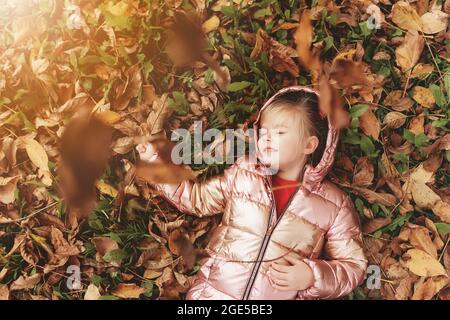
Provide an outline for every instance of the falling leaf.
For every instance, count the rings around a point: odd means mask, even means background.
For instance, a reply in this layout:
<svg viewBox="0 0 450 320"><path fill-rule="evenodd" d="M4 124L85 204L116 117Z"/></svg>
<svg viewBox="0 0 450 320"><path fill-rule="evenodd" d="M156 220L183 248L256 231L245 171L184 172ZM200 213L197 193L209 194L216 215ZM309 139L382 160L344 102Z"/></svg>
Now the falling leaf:
<svg viewBox="0 0 450 320"><path fill-rule="evenodd" d="M317 81L318 77L322 72L322 67L318 53L311 50L312 41L313 37L313 27L311 23L311 14L309 10L304 10L301 16L300 20L300 24L296 31L294 35L295 42L297 46L298 57L304 67L311 71L312 75L313 82Z"/></svg>
<svg viewBox="0 0 450 320"><path fill-rule="evenodd" d="M342 58L337 59L335 58L332 63L332 66L330 72L330 78L336 81L339 87L349 89L356 85L367 86L369 85L369 81L364 73L363 66L361 62L355 62L351 60Z"/></svg>
<svg viewBox="0 0 450 320"><path fill-rule="evenodd" d="M274 69L279 72L289 72L292 76L297 77L299 74L299 70L297 65L292 58L297 56L297 52L292 48L282 44L269 36L264 30L265 29L260 28L257 32L256 37L256 43L254 48L250 56L251 59L255 60L259 57L262 52L267 52L269 57L269 65Z"/></svg>
<svg viewBox="0 0 450 320"><path fill-rule="evenodd" d="M169 163L149 163L140 161L136 167L136 176L141 178L151 183L166 183L171 184L180 183L186 180L191 180L196 178L197 174L187 167L186 166L176 165Z"/></svg>
<svg viewBox="0 0 450 320"><path fill-rule="evenodd" d="M86 218L91 212L95 205L95 182L102 174L105 169L111 153L110 147L112 136L112 129L94 117L89 117L91 109L80 109L80 114L72 119L65 130L61 138L60 144L61 160L58 167L59 188L63 196L69 207L70 220Z"/></svg>

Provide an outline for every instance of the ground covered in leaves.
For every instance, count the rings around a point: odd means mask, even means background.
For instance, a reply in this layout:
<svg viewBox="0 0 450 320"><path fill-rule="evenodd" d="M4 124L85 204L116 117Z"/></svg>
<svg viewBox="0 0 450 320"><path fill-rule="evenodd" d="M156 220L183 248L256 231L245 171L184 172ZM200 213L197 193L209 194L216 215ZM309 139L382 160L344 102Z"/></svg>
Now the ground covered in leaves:
<svg viewBox="0 0 450 320"><path fill-rule="evenodd" d="M346 299L449 299L450 239L450 73L448 14L450 10L450 1L392 1L352 1L152 0L3 0L0 11L0 299L178 299L183 297L196 271L205 245L220 217L200 219L181 214L154 193L149 184L135 175L137 155L134 147L146 137L180 128L194 132L194 121L201 121L203 129L248 128L262 103L278 89L292 84L315 85L319 81L318 70L327 75L340 94L350 121L343 130L336 163L329 178L351 195L363 223L365 248L371 265L367 280ZM82 154L86 164L105 158L107 163L92 168L91 182L96 186L93 193L71 195L89 200L74 220L67 216L70 207L59 191L74 182L63 174L66 163L60 161L61 154ZM61 149L60 142L74 114L87 106L96 120L113 128L112 132L78 129L65 137L79 148ZM183 32L183 25L177 17L183 12L195 12L199 19L199 34ZM221 164L191 166L200 179L219 173L225 168ZM99 152L110 138L110 157ZM225 139L214 142L227 150L229 143Z"/></svg>

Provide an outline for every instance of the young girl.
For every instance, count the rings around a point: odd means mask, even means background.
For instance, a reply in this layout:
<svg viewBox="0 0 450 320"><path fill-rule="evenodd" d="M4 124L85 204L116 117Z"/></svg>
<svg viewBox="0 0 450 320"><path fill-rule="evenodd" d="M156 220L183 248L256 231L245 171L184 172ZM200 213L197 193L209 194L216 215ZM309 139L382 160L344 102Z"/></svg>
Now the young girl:
<svg viewBox="0 0 450 320"><path fill-rule="evenodd" d="M223 213L222 220L206 249L211 256L202 260L200 268L186 299L333 299L347 294L365 279L367 263L362 247L362 237L359 218L349 196L325 178L332 166L340 133L327 120L322 118L318 108L318 93L302 85L283 88L267 101L261 109L254 126L257 161L250 161L250 155L242 156L220 176L213 177L203 182L185 181L178 185L164 184L152 184L157 189L181 211L201 217ZM136 146L142 160L158 161L158 156L151 144ZM258 136L259 125L262 133Z"/></svg>

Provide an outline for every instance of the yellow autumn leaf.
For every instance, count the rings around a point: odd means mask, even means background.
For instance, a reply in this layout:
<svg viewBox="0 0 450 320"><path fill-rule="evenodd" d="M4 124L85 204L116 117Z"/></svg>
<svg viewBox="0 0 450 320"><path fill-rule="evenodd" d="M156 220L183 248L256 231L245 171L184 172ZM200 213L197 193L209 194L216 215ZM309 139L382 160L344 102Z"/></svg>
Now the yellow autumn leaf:
<svg viewBox="0 0 450 320"><path fill-rule="evenodd" d="M96 183L96 186L101 193L108 195L114 198L117 196L118 192L114 187L106 183L102 180L98 180Z"/></svg>
<svg viewBox="0 0 450 320"><path fill-rule="evenodd" d="M217 30L220 24L220 19L216 16L214 15L203 23L202 25L202 29L204 33L209 33L209 32Z"/></svg>
<svg viewBox="0 0 450 320"><path fill-rule="evenodd" d="M400 67L403 72L409 72L415 65L418 61L420 57L424 47L425 42L423 37L415 30L409 30L406 34L403 42L400 46L396 48L395 52L396 56L396 62Z"/></svg>
<svg viewBox="0 0 450 320"><path fill-rule="evenodd" d="M443 31L447 29L448 21L448 14L443 12L439 10L434 10L430 12L426 12L423 16L422 14L421 19L423 30L423 32L429 34L434 34Z"/></svg>
<svg viewBox="0 0 450 320"><path fill-rule="evenodd" d="M421 19L414 7L413 7L407 2L403 1L399 1L394 4L391 11L392 20L396 25L405 30L411 30L422 31L423 28Z"/></svg>
<svg viewBox="0 0 450 320"><path fill-rule="evenodd" d="M383 125L384 123L385 127L396 129L400 127L405 123L406 119L406 115L396 111L392 111L387 114L386 115L383 120Z"/></svg>
<svg viewBox="0 0 450 320"><path fill-rule="evenodd" d="M445 275L446 271L444 267L439 263L439 261L427 253L419 249L409 249L403 256L405 265L410 271L419 276L423 276L428 277L432 276Z"/></svg>
<svg viewBox="0 0 450 320"><path fill-rule="evenodd" d="M431 208L440 198L426 183L432 180L433 172L427 171L421 163L411 174L409 178L409 189L413 199L417 206L421 208Z"/></svg>
<svg viewBox="0 0 450 320"><path fill-rule="evenodd" d="M6 204L8 204L14 202L14 191L18 182L20 178L20 176L9 177L5 178L0 176L0 202Z"/></svg>
<svg viewBox="0 0 450 320"><path fill-rule="evenodd" d="M98 287L93 284L90 284L87 289L84 296L84 300L99 300L97 299L101 296L99 291Z"/></svg>
<svg viewBox="0 0 450 320"><path fill-rule="evenodd" d="M115 4L114 3L110 1L107 5L107 9L112 15L117 16L126 16L129 10L129 5L128 3L124 1L120 1Z"/></svg>
<svg viewBox="0 0 450 320"><path fill-rule="evenodd" d="M430 75L434 70L434 66L431 64L418 63L414 68L411 73L411 78L418 78L423 80L424 79Z"/></svg>
<svg viewBox="0 0 450 320"><path fill-rule="evenodd" d="M435 103L435 99L433 94L431 90L427 88L420 86L414 86L412 94L412 98L418 103L423 106L427 108L431 108Z"/></svg>
<svg viewBox="0 0 450 320"><path fill-rule="evenodd" d="M136 285L137 284L130 283L128 284L124 283L120 283L117 288L113 291L112 290L112 294L118 297L126 299L131 298L139 298L140 294L144 293L145 289Z"/></svg>
<svg viewBox="0 0 450 320"><path fill-rule="evenodd" d="M108 110L106 111L98 112L94 113L94 117L106 124L111 125L117 122L121 119L121 115L119 113L112 111Z"/></svg>
<svg viewBox="0 0 450 320"><path fill-rule="evenodd" d="M424 133L424 124L425 118L423 114L419 114L418 116L413 117L409 124L408 129L412 132L417 135L417 134Z"/></svg>
<svg viewBox="0 0 450 320"><path fill-rule="evenodd" d="M434 213L438 216L439 216L441 220L447 223L450 223L450 205L448 202L442 201L440 198L431 208L433 212Z"/></svg>
<svg viewBox="0 0 450 320"><path fill-rule="evenodd" d="M41 169L48 170L48 157L45 151L45 150L40 143L33 139L26 139L25 141L25 145L26 151L32 163Z"/></svg>
<svg viewBox="0 0 450 320"><path fill-rule="evenodd" d="M378 140L380 132L380 124L377 117L375 115L371 109L368 109L365 113L361 115L359 119L361 128L366 135L371 136L374 140Z"/></svg>

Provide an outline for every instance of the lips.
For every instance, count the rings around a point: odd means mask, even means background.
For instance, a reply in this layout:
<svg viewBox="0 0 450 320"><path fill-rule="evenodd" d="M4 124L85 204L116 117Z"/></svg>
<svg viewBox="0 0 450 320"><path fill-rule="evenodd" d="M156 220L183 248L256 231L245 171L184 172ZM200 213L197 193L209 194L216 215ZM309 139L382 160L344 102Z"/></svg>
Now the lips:
<svg viewBox="0 0 450 320"><path fill-rule="evenodd" d="M267 147L262 150L265 152L272 152L276 151L276 150L270 147Z"/></svg>

